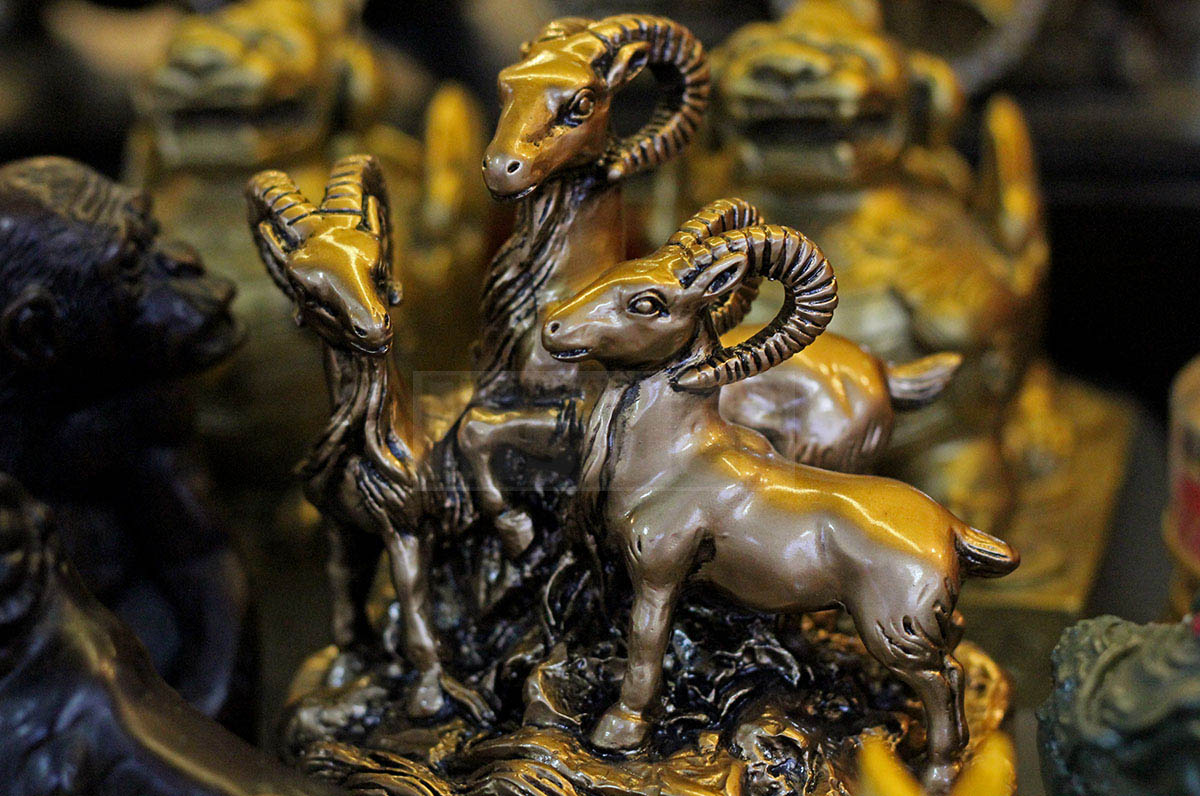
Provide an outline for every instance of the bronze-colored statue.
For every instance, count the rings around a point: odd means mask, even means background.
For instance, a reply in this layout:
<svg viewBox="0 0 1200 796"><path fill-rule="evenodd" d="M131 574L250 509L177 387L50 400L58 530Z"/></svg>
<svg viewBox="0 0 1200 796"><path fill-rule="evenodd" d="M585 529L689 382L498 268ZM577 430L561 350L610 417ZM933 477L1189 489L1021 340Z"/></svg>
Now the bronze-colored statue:
<svg viewBox="0 0 1200 796"><path fill-rule="evenodd" d="M331 536L335 582L335 642L344 647L373 638L365 607L380 547L358 538L361 533L376 534L387 550L392 583L402 612L402 653L420 672L408 708L413 716L435 715L442 707L441 670L428 607L425 543L419 535L424 492L418 468L424 459L425 439L413 426L407 399L390 353L392 330L389 308L400 301L400 290L392 275L387 198L378 164L370 157L350 156L335 164L320 207L312 205L283 172L262 172L247 187L251 225L264 262L280 289L295 302L298 322L311 327L324 341L329 392L334 404L330 423L301 468L306 496L334 526Z"/></svg>
<svg viewBox="0 0 1200 796"><path fill-rule="evenodd" d="M1196 774L1200 764L1200 626L1194 613L1179 623L1140 625L1110 615L1087 620L1067 629L1053 653L1054 691L1038 712L1043 779L1051 796L1149 796L1153 794L1200 794Z"/></svg>
<svg viewBox="0 0 1200 796"><path fill-rule="evenodd" d="M881 653L882 664L855 638L850 620L811 621L785 609L804 607L692 594L656 625L654 643L619 631L638 610L621 557L610 552L595 510L627 496L607 480L614 464L661 466L665 437L600 461L607 439L580 452L583 427L635 418L638 402L614 406L609 381L547 338L556 308L625 258L620 181L629 172L660 162L683 145L704 101L703 53L689 32L667 19L630 15L595 22L575 19L552 22L501 79L503 114L484 164L492 192L522 196L515 233L494 261L487 279L480 373L466 411L441 426L407 414L403 383L378 355L392 342L386 314L394 295L382 183L372 161L356 156L339 165L317 207L282 172L261 173L250 184L251 220L267 269L328 347L334 414L305 468L308 495L339 525L338 544L356 545L379 531L406 540L392 551L394 604L376 613L361 602L372 561L351 562L358 586L341 585L339 644L313 655L294 680L281 734L284 753L311 773L352 788L408 792L581 796L623 791L715 796L736 787L756 796L779 792L832 793L852 768L854 746L864 734L881 733L911 765L923 754L926 729L935 729L933 778L945 782L963 752L969 723L977 740L995 729L1007 706L1008 688L994 663L965 641L956 648L963 674L945 659L960 636L952 601L967 570L999 574L1016 563L1008 547L962 525L909 487L882 482L927 513L926 550L910 561L936 591L904 590L896 571L905 556L881 543L880 578L920 632L895 615L901 634L930 637L907 667ZM890 367L845 340L805 366L817 385L796 426L819 439L823 401L844 399L853 422L807 453L857 463L876 454L896 406L933 400L958 364L953 354ZM652 326L611 340L619 350L664 349L640 364L648 369L690 341L682 329L727 330L745 316L762 280L770 274L738 276L708 304L696 301L691 318L662 320L677 336L672 351ZM643 67L652 69L667 89L662 111L628 143L611 135L608 116L614 92ZM727 228L765 229L755 208L727 200L704 210L679 233L696 246ZM604 715L627 675L648 713L623 738ZM766 439L717 418L718 389L698 387L717 424L757 442L751 451L729 452L734 467L774 456ZM379 655L371 619L384 625L385 642L416 625L428 629L427 642L393 644L394 655ZM885 666L929 670L915 699ZM766 360L716 362L702 381L725 369L764 370ZM799 348L816 336L777 323L770 327ZM826 316L833 307L832 283L813 283ZM846 596L854 586L826 578L830 595ZM647 494L668 503L677 490L655 485ZM782 342L770 342L772 364L784 360ZM627 667L626 646L647 665ZM787 462L788 473L824 473ZM696 559L679 552L679 572ZM623 755L603 748L637 743ZM694 439L681 426L669 438ZM846 578L863 573L846 563Z"/></svg>
<svg viewBox="0 0 1200 796"><path fill-rule="evenodd" d="M832 266L812 243L790 228L760 225L736 228L740 208L723 202L728 214L718 222L685 225L671 242L648 257L619 264L548 314L541 339L552 355L565 362L596 360L611 373L589 423L582 483L602 520L605 538L623 554L634 591L627 667L619 701L605 712L591 738L601 748L628 749L643 745L648 729L646 714L658 694L674 606L689 578L705 582L744 606L761 611L812 611L842 605L853 619L868 651L913 688L925 706L929 744L928 782L948 788L967 743L962 668L949 652L956 638L953 616L961 576L1004 576L1020 559L1005 543L969 527L911 486L870 476L836 474L783 459L760 435L723 419L718 409L720 387L766 370L802 348L826 329L838 300ZM761 332L733 348L723 347L709 318L750 277L779 281L786 291L782 310Z"/></svg>
<svg viewBox="0 0 1200 796"><path fill-rule="evenodd" d="M207 473L195 458L191 406L179 378L211 367L229 355L240 335L228 308L234 291L227 281L208 275L193 249L161 235L146 196L107 179L84 165L60 158L34 158L0 166L0 469L21 479L36 496L56 509L66 549L97 596L136 629L163 675L191 701L212 715L227 709L246 721L245 695L229 691L241 659L247 596L244 576L209 492Z"/></svg>
<svg viewBox="0 0 1200 796"><path fill-rule="evenodd" d="M70 562L61 557L43 506L33 501L11 478L0 473L0 729L0 778L6 792L26 796L313 796L335 796L334 791L294 773L237 738L184 702L155 672L142 646L129 630L87 592Z"/></svg>
<svg viewBox="0 0 1200 796"><path fill-rule="evenodd" d="M920 702L908 702L896 713L885 668L863 668L866 651L844 634L823 635L813 627L772 628L770 621L739 618L733 606L713 601L686 601L678 607L678 631L686 634L685 648L704 648L711 660L685 664L669 649L663 722L628 761L609 761L589 747L600 704L593 691L615 689L625 667L616 657L614 628L606 598L621 616L631 610L620 571L611 567L585 511L579 515L586 538L560 537L563 548L533 571L546 574L510 583L506 594L490 601L481 583L510 578L510 568L489 569L489 536L445 536L408 560L428 582L416 607L437 618L440 664L463 682L440 678L449 698L432 717L414 703L413 680L365 652L356 662L332 648L315 656L298 677L284 732L284 747L310 772L350 786L449 792L467 782L520 794L598 793L615 786L635 791L662 786L665 793L716 794L707 783L743 775L751 793L766 793L785 784L819 794L848 766L846 731L827 725L800 730L801 716L820 712L839 678L861 679L865 690L850 697L851 729L875 722L920 722ZM338 169L320 209L306 202L281 174L264 173L250 185L252 213L268 265L342 361L386 341L387 273L381 266L387 230L371 220L382 189L370 161L355 158ZM377 436L370 411L362 421L345 408L346 388L328 432L306 469L310 496L343 526L342 541L372 525L370 515L345 511L375 496L394 496L383 507L400 515L388 532L438 528L455 507L436 490L414 495L407 487L427 472L419 440L395 440L389 449L406 451L410 476L389 471L386 455L359 446L359 428ZM970 665L973 700L965 713L985 738L1004 712L1006 692L993 665L967 644L958 651ZM339 468L362 461L361 469L322 495L323 474L311 465L324 452ZM403 386L376 370L365 383L385 417L400 408L385 397ZM765 677L783 679L748 707L729 697ZM713 736L696 739L676 721L730 729L730 753ZM805 669L784 663L761 669L744 659L739 649L784 662L804 654ZM696 239L723 215L709 207L687 229ZM744 220L759 218L745 203L721 202L718 207ZM395 584L402 616L415 595L403 581ZM957 640L958 623L946 612L946 645ZM781 746L770 739L777 734L811 733ZM591 422L611 418L603 398ZM425 514L417 520L403 509L416 505ZM698 701L689 695L698 689L711 695ZM591 498L591 481L585 478L583 498ZM395 652L412 657L414 650L400 645ZM462 561L474 574L459 574ZM735 773L749 761L751 773Z"/></svg>

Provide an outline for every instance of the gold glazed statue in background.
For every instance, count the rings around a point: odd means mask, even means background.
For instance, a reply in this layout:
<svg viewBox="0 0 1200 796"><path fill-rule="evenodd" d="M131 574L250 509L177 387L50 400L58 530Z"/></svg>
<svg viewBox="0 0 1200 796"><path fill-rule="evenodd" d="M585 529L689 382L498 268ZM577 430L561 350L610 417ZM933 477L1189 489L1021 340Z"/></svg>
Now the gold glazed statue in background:
<svg viewBox="0 0 1200 796"><path fill-rule="evenodd" d="M1047 255L1029 145L1018 111L1001 99L987 113L988 148L978 186L949 142L961 108L961 94L948 65L920 53L907 53L880 31L878 10L870 1L801 0L780 23L751 23L730 37L717 58L715 134L721 142L720 162L697 158L696 171L720 174L725 186L704 186L701 190L737 190L762 206L767 216L806 228L838 264L843 306L833 327L886 359L904 360L942 349L961 353L965 362L944 400L899 420L891 469L921 485L975 525L1003 531L1015 499L1013 480L1001 446L1000 430L1034 348Z"/></svg>
<svg viewBox="0 0 1200 796"><path fill-rule="evenodd" d="M239 0L214 12L186 17L138 98L140 123L131 140L129 171L153 195L166 228L196 243L214 267L237 282L240 295L233 309L250 331L247 347L207 388L200 422L232 484L256 483L276 491L311 434L324 422L321 375L310 342L275 322L287 304L252 256L239 207L245 180L265 166L287 168L303 191L316 195L336 157L362 149L375 153L390 179L394 255L412 269L408 309L397 317L402 333L398 348L406 363L420 369L454 369L468 366L467 347L478 328L467 313L452 328L429 308L478 284L485 260L489 226L485 192L477 178L483 143L482 114L473 98L458 86L444 86L434 93L425 115L424 142L399 131L391 121L416 116L418 98L428 94L420 76L389 61L394 54L369 42L360 29L359 4L351 0Z"/></svg>

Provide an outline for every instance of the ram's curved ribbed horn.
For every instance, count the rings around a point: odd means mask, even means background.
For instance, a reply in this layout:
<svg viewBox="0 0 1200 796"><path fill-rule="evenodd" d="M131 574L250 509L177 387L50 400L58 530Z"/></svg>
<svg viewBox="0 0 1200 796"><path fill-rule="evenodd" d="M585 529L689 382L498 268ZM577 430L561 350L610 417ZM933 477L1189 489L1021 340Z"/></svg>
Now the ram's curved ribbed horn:
<svg viewBox="0 0 1200 796"><path fill-rule="evenodd" d="M380 274L380 284L387 292L390 303L399 303L399 285L392 271L393 265L391 245L389 199L382 170L376 158L369 155L357 154L342 157L333 166L319 210L324 215L344 215L358 219L357 223L379 236L381 247L380 265L387 268L387 274Z"/></svg>
<svg viewBox="0 0 1200 796"><path fill-rule="evenodd" d="M685 27L669 19L646 15L631 14L609 17L593 23L586 29L605 43L609 58L614 58L623 46L637 42L646 42L650 45L646 63L661 83L664 92L649 122L633 135L616 141L607 154L604 163L609 180L618 180L648 168L654 167L675 156L688 142L701 122L707 104L710 87L710 74L704 50L698 39Z"/></svg>
<svg viewBox="0 0 1200 796"><path fill-rule="evenodd" d="M269 170L257 173L248 182L245 190L250 228L261 257L273 281L288 295L292 294L291 285L284 272L284 264L280 258L301 245L314 230L313 223L317 209L303 195L290 176L281 171Z"/></svg>
<svg viewBox="0 0 1200 796"><path fill-rule="evenodd" d="M728 254L743 252L750 258L746 274L760 276L780 282L786 290L783 305L776 317L763 329L746 341L730 348L721 347L702 361L681 368L672 378L674 385L687 390L702 391L754 376L780 363L806 347L828 326L837 303L836 282L831 265L814 243L794 229L775 225L759 225L714 236L698 244L692 251L696 266L680 279L688 285L710 265Z"/></svg>
<svg viewBox="0 0 1200 796"><path fill-rule="evenodd" d="M708 204L681 225L668 241L668 245L677 245L689 250L710 237L733 230L763 224L763 219L757 208L744 200L735 198L718 200ZM748 275L734 292L721 304L710 309L710 316L717 335L721 335L737 326L742 320L757 297L762 279L761 275Z"/></svg>
<svg viewBox="0 0 1200 796"><path fill-rule="evenodd" d="M270 170L257 173L249 181L245 190L251 225L256 228L260 222L269 221L280 235L292 246L301 244L312 230L310 219L317 210L301 192L289 175L281 171Z"/></svg>

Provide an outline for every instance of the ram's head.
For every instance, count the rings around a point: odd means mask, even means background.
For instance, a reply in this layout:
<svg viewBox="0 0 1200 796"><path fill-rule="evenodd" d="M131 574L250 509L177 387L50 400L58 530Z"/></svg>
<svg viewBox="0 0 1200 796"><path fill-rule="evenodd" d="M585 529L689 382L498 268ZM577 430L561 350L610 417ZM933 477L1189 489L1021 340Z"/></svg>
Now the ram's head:
<svg viewBox="0 0 1200 796"><path fill-rule="evenodd" d="M522 48L522 59L499 74L501 116L483 163L485 181L493 194L504 199L523 196L564 171L587 166L600 166L611 181L657 164L677 153L695 131L708 98L709 74L702 47L686 28L668 19L638 15L623 15L595 21L577 18L554 20ZM611 130L609 114L614 95L647 66L664 84L664 95L650 121L634 135L618 141Z"/></svg>

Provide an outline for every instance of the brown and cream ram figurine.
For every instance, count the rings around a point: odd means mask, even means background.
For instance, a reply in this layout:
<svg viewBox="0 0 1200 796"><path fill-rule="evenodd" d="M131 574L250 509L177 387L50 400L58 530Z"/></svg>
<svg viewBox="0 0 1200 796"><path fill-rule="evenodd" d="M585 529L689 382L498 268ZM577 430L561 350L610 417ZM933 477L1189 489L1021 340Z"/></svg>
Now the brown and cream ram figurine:
<svg viewBox="0 0 1200 796"><path fill-rule="evenodd" d="M890 479L825 471L783 458L761 434L723 419L718 409L721 387L770 369L812 342L828 325L837 302L835 277L828 261L808 239L790 228L757 224L738 228L739 218L727 218L708 236L687 228L650 256L620 263L548 313L541 335L546 349L563 362L598 361L608 372L608 382L589 420L581 483L582 498L592 500L608 541L623 554L634 590L627 664L619 700L605 712L591 739L602 748L627 749L643 744L649 729L647 714L659 691L674 606L688 580L703 581L747 608L772 612L802 612L842 606L851 616L868 651L916 693L927 711L928 783L942 790L952 781L967 740L963 670L952 654L955 605L963 576L997 577L1012 571L1020 559L1009 545L970 527L917 489ZM777 317L745 343L727 348L720 343L710 313L736 297L746 280L763 277L782 283L786 296Z"/></svg>

